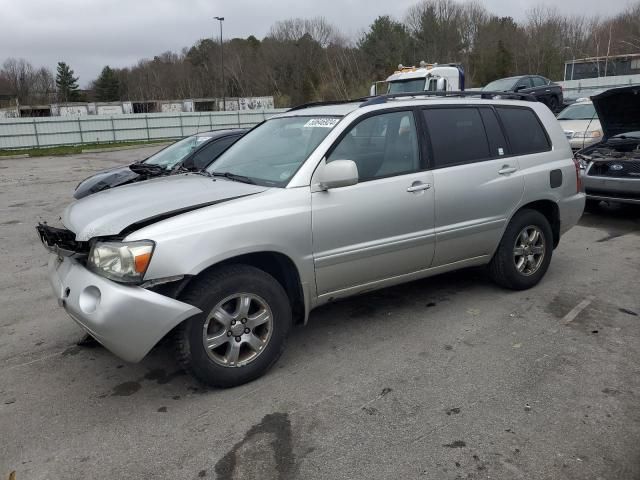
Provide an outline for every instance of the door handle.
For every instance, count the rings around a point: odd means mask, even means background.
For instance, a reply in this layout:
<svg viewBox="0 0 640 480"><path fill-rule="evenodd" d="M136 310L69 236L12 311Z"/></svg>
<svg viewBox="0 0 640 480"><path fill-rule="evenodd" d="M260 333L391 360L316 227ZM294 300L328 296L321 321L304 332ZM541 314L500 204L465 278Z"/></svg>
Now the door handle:
<svg viewBox="0 0 640 480"><path fill-rule="evenodd" d="M407 188L407 192L415 192L425 190L427 190L431 188L431 184L427 183L418 182L414 182L411 186Z"/></svg>
<svg viewBox="0 0 640 480"><path fill-rule="evenodd" d="M513 173L517 171L517 169L516 167L512 167L508 165L503 165L501 169L497 172L501 175L507 175Z"/></svg>

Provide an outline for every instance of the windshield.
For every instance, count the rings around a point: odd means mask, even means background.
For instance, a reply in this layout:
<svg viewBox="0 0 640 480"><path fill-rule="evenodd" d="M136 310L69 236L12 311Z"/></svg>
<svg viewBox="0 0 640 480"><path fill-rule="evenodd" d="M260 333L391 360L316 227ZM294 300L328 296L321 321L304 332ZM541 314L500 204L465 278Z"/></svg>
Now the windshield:
<svg viewBox="0 0 640 480"><path fill-rule="evenodd" d="M192 151L203 143L211 138L212 136L194 135L183 139L173 144L153 155L144 161L145 164L157 165L167 169L171 169L186 158Z"/></svg>
<svg viewBox="0 0 640 480"><path fill-rule="evenodd" d="M255 183L270 186L285 186L302 164L340 120L340 118L327 116L295 116L270 119L249 132L230 147L205 171L220 174L226 173L246 177Z"/></svg>
<svg viewBox="0 0 640 480"><path fill-rule="evenodd" d="M398 81L393 81L389 82L388 93L392 94L395 93L408 93L419 92L424 91L425 87L425 78L419 78L415 79Z"/></svg>
<svg viewBox="0 0 640 480"><path fill-rule="evenodd" d="M569 106L562 111L557 118L559 120L590 120L598 118L594 107L592 103L586 103L582 104L576 104Z"/></svg>
<svg viewBox="0 0 640 480"><path fill-rule="evenodd" d="M491 82L481 89L487 91L508 91L512 90L517 80L513 78L504 78L506 79L501 79Z"/></svg>

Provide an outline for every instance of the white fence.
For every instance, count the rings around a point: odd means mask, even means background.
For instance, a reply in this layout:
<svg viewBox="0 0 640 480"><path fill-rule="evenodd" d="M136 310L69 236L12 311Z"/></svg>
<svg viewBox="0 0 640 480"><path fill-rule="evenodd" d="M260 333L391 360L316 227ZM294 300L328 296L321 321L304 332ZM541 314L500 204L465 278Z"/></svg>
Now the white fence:
<svg viewBox="0 0 640 480"><path fill-rule="evenodd" d="M560 84L563 88L563 94L565 101L570 102L583 97L588 97L599 94L606 90L619 87L636 85L640 84L640 75L621 75L617 76L562 81L554 82Z"/></svg>
<svg viewBox="0 0 640 480"><path fill-rule="evenodd" d="M78 145L92 143L104 143L155 140L178 138L204 131L243 127L252 127L273 115L287 109L274 109L227 112L171 113L117 115L109 116L98 116L23 118L0 119L0 149L13 149L68 145Z"/></svg>

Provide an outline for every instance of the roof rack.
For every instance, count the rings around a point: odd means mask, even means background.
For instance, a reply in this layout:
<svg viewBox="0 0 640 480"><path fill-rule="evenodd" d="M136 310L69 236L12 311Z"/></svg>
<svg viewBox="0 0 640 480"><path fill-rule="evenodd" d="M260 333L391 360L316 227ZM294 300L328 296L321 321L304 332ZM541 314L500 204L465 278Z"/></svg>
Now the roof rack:
<svg viewBox="0 0 640 480"><path fill-rule="evenodd" d="M537 101L533 95L524 93L510 92L485 91L481 90L467 90L465 91L425 91L385 94L367 98L360 106L361 107L385 103L390 99L409 97L479 97L483 99L492 99L498 97L506 99L529 101Z"/></svg>
<svg viewBox="0 0 640 480"><path fill-rule="evenodd" d="M295 106L286 111L289 112L313 107L322 106L336 105L349 103L360 102L364 101L372 97L362 97L362 98L342 100L324 101L310 102Z"/></svg>
<svg viewBox="0 0 640 480"><path fill-rule="evenodd" d="M529 101L537 101L533 95L524 93L512 92L506 92L475 90L467 90L465 91L424 91L387 94L343 100L325 101L311 102L295 106L289 109L288 112L314 107L321 106L337 105L358 102L362 102L359 107L386 103L388 100L397 98L436 97L478 97L484 99L492 99L498 97L505 99Z"/></svg>

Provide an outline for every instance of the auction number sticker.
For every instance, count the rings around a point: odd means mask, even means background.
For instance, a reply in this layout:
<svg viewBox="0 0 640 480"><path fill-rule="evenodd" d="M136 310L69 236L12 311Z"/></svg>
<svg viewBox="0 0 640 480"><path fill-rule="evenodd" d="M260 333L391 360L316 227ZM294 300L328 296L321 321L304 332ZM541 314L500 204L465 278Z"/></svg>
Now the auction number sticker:
<svg viewBox="0 0 640 480"><path fill-rule="evenodd" d="M336 118L311 118L304 126L304 128L332 128L338 123L340 119Z"/></svg>

